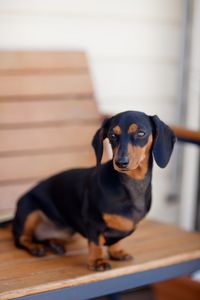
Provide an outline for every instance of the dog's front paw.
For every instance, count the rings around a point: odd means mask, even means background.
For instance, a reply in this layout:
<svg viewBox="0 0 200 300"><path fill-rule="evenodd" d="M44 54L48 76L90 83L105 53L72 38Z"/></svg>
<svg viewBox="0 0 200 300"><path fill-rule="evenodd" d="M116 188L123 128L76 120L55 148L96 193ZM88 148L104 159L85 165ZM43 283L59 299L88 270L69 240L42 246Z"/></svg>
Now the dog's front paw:
<svg viewBox="0 0 200 300"><path fill-rule="evenodd" d="M128 261L133 259L133 257L129 254L127 253L123 250L118 250L116 251L109 251L109 255L110 259L120 261Z"/></svg>
<svg viewBox="0 0 200 300"><path fill-rule="evenodd" d="M29 249L29 252L34 256L41 257L46 255L48 250L46 246L42 244L37 244L35 245Z"/></svg>
<svg viewBox="0 0 200 300"><path fill-rule="evenodd" d="M93 261L90 261L88 264L88 266L89 270L96 271L105 271L111 269L111 268L110 264L104 259L100 258Z"/></svg>

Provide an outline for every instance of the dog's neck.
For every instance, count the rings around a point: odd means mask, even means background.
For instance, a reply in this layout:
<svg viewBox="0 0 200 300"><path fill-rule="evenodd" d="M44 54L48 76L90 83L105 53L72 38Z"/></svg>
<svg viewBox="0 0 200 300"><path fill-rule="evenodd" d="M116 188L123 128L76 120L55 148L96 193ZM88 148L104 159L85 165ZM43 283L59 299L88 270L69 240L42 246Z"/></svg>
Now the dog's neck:
<svg viewBox="0 0 200 300"><path fill-rule="evenodd" d="M122 185L123 185L129 196L129 198L134 208L132 212L132 219L133 217L135 223L138 223L145 215L148 211L150 207L151 203L151 190L152 168L152 162L150 158L149 164L149 168L145 169L147 168L143 166L141 166L138 171L137 168L131 175L122 174L121 172L120 176L120 180Z"/></svg>
<svg viewBox="0 0 200 300"><path fill-rule="evenodd" d="M147 190L151 184L152 175L153 159L151 153L140 165L138 168L132 171L124 173L119 173L120 182L125 188L133 198L144 197L145 194Z"/></svg>

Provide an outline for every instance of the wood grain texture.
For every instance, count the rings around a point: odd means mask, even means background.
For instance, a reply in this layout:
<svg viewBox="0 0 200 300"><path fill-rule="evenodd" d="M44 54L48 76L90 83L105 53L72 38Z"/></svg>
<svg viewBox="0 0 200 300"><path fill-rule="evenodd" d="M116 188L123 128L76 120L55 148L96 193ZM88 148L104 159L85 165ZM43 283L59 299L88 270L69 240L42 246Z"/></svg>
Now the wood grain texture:
<svg viewBox="0 0 200 300"><path fill-rule="evenodd" d="M4 180L0 182L0 220L7 220L13 217L13 216L18 198L27 191L40 180L41 180L50 175L51 174L42 175L36 178L29 177L25 177L21 178L16 172L14 173L18 175L10 180ZM74 165L71 167L79 166L81 157L85 160L82 162L83 166L90 165L94 164L94 154L89 152L87 157L87 153L85 153L85 156L78 153L76 148L75 159L71 161ZM104 162L108 160L108 152L107 145L105 142L105 148L102 160ZM60 170L57 170L58 172L64 169L67 169L67 164L63 164L61 163ZM45 151L44 154L39 156L41 158L38 160L43 162L42 157L46 156ZM54 155L49 156L53 157L59 151L55 151ZM2 178L4 178L3 174L0 169L0 174L2 174ZM11 156L7 157L8 162ZM79 147L80 151L81 151L82 147ZM89 150L93 152L92 148ZM57 155L55 159L57 162ZM66 154L66 158L67 156L69 154ZM55 161L56 168L57 166ZM53 173L55 173L55 169L54 171ZM17 166L20 167L20 165Z"/></svg>
<svg viewBox="0 0 200 300"><path fill-rule="evenodd" d="M57 289L65 287L77 286L83 284L99 281L120 276L171 265L178 263L192 260L200 257L200 234L188 233L173 226L165 225L155 221L145 220L139 226L135 233L124 241L125 249L134 256L133 262L112 262L112 270L100 273L89 272L86 267L87 253L87 244L85 240L79 237L68 243L68 251L66 255L62 257L52 255L42 258L31 257L29 254L15 248L9 230L0 230L0 242L1 246L0 259L0 299L9 299Z"/></svg>
<svg viewBox="0 0 200 300"><path fill-rule="evenodd" d="M77 123L81 121L85 121L89 122L99 119L99 115L97 109L96 103L91 99L83 99L79 100L75 99L63 100L56 99L48 100L43 101L36 98L31 100L23 101L13 101L15 102L0 101L0 128L5 128L6 126L10 126L24 125L42 123L47 123L72 122Z"/></svg>
<svg viewBox="0 0 200 300"><path fill-rule="evenodd" d="M15 210L17 200L18 200L20 196L21 196L26 192L32 187L36 184L37 184L38 180L30 180L30 182L24 182L26 183L21 182L13 183L1 186L0 184L0 196L1 202L0 209L0 213L3 218L3 215L5 219L8 219L13 217L13 214ZM3 219L2 217L1 220Z"/></svg>
<svg viewBox="0 0 200 300"><path fill-rule="evenodd" d="M78 51L0 51L0 167L0 217L13 215L15 205L18 197L39 180L61 171L69 168L90 166L95 163L94 154L91 145L91 139L99 123L99 116L93 93L93 89L85 53Z"/></svg>
<svg viewBox="0 0 200 300"><path fill-rule="evenodd" d="M43 178L49 176L53 174L69 168L90 166L95 163L95 159L92 147L87 148L89 149L84 149L84 152L81 148L75 151L66 151L55 153L49 153L26 155L15 157L0 157L0 184L7 182L15 182L21 180L26 180Z"/></svg>
<svg viewBox="0 0 200 300"><path fill-rule="evenodd" d="M0 130L0 153L9 154L11 153L14 156L16 152L19 153L29 151L34 152L34 150L46 150L53 149L58 151L62 148L69 149L76 149L76 147L87 147L91 144L92 138L98 126L92 125L72 125L68 125L60 126L50 126L47 128L28 128L12 129L8 129Z"/></svg>
<svg viewBox="0 0 200 300"><path fill-rule="evenodd" d="M57 51L58 52L46 51L0 51L0 73L3 71L17 71L15 70L22 71L46 70L59 69L72 69L74 70L87 69L87 65L85 55L83 52Z"/></svg>
<svg viewBox="0 0 200 300"><path fill-rule="evenodd" d="M46 97L54 95L86 95L91 96L93 93L92 85L88 74L86 73L74 74L57 74L43 75L39 74L35 75L20 75L14 76L4 75L4 76L0 74L0 97L22 97L35 96Z"/></svg>

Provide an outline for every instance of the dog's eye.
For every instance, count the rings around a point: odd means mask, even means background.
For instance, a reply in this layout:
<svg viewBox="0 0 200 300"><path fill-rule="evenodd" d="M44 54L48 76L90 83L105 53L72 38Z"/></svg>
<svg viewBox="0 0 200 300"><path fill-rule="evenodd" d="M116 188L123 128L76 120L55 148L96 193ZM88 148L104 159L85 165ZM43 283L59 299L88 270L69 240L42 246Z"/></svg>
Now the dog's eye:
<svg viewBox="0 0 200 300"><path fill-rule="evenodd" d="M110 135L110 139L113 140L117 139L117 135L115 133L111 133Z"/></svg>
<svg viewBox="0 0 200 300"><path fill-rule="evenodd" d="M112 144L113 141L113 143L117 142L118 138L118 134L117 136L114 132L111 132L109 135L109 139Z"/></svg>
<svg viewBox="0 0 200 300"><path fill-rule="evenodd" d="M143 137L145 134L145 132L141 130L137 132L137 136L139 137Z"/></svg>

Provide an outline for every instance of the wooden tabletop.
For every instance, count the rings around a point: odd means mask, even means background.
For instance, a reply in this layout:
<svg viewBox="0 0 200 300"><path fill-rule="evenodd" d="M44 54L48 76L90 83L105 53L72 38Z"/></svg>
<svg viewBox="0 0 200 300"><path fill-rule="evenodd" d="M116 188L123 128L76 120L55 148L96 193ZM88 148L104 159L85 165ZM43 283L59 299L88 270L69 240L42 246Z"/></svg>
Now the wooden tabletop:
<svg viewBox="0 0 200 300"><path fill-rule="evenodd" d="M155 221L145 220L139 224L138 228L132 236L124 240L124 246L134 257L133 262L111 262L112 266L111 270L103 272L92 272L86 269L87 253L87 243L83 238L75 237L68 245L68 251L65 256L57 256L49 254L48 256L40 258L33 257L22 250L16 249L13 243L10 229L0 229L0 299L10 299L59 289L67 287L79 286L83 284L91 283L135 273L147 271L184 262L192 261L200 258L200 234L186 232L174 226L163 224Z"/></svg>

